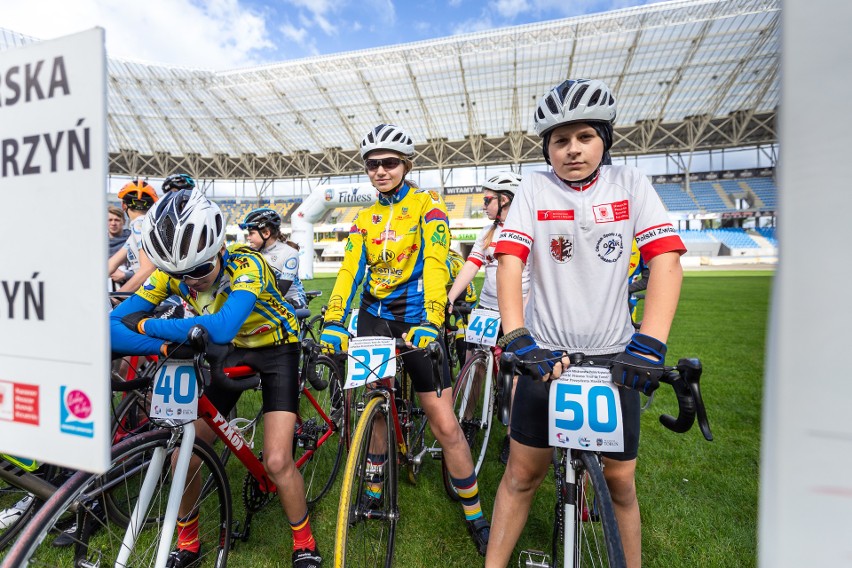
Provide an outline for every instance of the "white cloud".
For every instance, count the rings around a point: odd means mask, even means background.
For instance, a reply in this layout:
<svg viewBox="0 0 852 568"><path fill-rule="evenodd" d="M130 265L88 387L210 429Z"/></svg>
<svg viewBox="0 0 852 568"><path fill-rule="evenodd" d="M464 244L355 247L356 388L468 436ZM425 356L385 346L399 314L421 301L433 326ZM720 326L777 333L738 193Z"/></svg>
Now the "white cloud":
<svg viewBox="0 0 852 568"><path fill-rule="evenodd" d="M187 0L148 0L141 2L113 0L31 0L22 3L18 0L0 0L3 27L41 39L50 39L99 26L106 30L106 43L108 56L179 66L214 69L229 69L266 62L263 52L274 47L269 39L263 16L241 5L238 0L212 0L203 4Z"/></svg>
<svg viewBox="0 0 852 568"><path fill-rule="evenodd" d="M453 26L451 31L452 35L458 35L483 31L497 27L490 17L483 15L482 17L469 19L469 20L457 23Z"/></svg>
<svg viewBox="0 0 852 568"><path fill-rule="evenodd" d="M319 51L316 46L313 36L307 28L303 27L296 27L287 22L278 27L284 38L295 44L299 49L295 51L288 50L286 46L282 46L282 50L286 53L291 53L295 52L302 53L308 53L312 55L318 55Z"/></svg>
<svg viewBox="0 0 852 568"><path fill-rule="evenodd" d="M287 0L287 3L301 10L299 16L307 28L316 25L328 36L334 36L337 32L337 26L331 23L329 16L334 13L342 7L342 3L331 0Z"/></svg>
<svg viewBox="0 0 852 568"><path fill-rule="evenodd" d="M491 3L493 7L503 18L512 19L522 13L529 11L531 7L527 0L497 0Z"/></svg>

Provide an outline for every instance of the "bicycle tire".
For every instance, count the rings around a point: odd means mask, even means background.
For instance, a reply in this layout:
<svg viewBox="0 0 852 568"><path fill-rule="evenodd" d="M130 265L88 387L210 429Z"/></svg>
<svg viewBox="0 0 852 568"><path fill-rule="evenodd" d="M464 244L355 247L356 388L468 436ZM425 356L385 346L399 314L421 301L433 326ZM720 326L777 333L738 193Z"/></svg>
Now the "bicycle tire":
<svg viewBox="0 0 852 568"><path fill-rule="evenodd" d="M496 376L492 378L492 388L485 392L485 375L487 371L489 353L477 350L466 362L453 389L453 411L457 418L470 448L475 472L478 476L484 462L492 427L492 421L496 383ZM452 500L458 501L459 497L450 479L445 460L442 455L442 474L445 491ZM486 415L483 421L483 409Z"/></svg>
<svg viewBox="0 0 852 568"><path fill-rule="evenodd" d="M395 428L393 420L389 419L386 400L381 395L370 398L356 426L344 473L336 524L334 566L340 568L346 566L358 568L372 568L383 565L387 568L392 566L398 510L397 501L397 465L395 445ZM382 497L379 509L366 509L365 488L367 468L367 455L372 439L374 420L380 416L384 417L387 427L388 458L385 463L382 485Z"/></svg>
<svg viewBox="0 0 852 568"><path fill-rule="evenodd" d="M311 455L300 468L305 487L307 504L311 508L327 493L333 484L339 470L345 444L339 435L343 409L343 383L334 362L326 356L320 356L313 364L315 373L328 387L320 391L308 389L320 409L333 422L330 426L305 394L300 397L299 419L294 434L295 457L297 461L308 452L312 451ZM317 447L319 439L327 435L327 440Z"/></svg>
<svg viewBox="0 0 852 568"><path fill-rule="evenodd" d="M564 514L572 514L574 519L574 530L572 535L565 534L567 528L563 525L563 543L567 546L570 541L574 556L574 566L578 568L593 567L626 568L626 562L610 493L606 482L598 455L592 452L574 451L572 457L580 463L577 469L577 482L567 490L574 495L568 495L568 502L563 504ZM593 506L596 514L591 513Z"/></svg>
<svg viewBox="0 0 852 568"><path fill-rule="evenodd" d="M120 402L114 409L111 426L112 430L112 443L116 444L130 436L152 429L153 425L148 417L149 409L149 403L145 392L133 390L125 393Z"/></svg>
<svg viewBox="0 0 852 568"><path fill-rule="evenodd" d="M9 482L0 481L0 551L6 549L14 540L44 502L39 498ZM47 481L54 483L59 475L61 468L48 464L44 464L32 473ZM14 469L14 466L4 461L4 468Z"/></svg>
<svg viewBox="0 0 852 568"><path fill-rule="evenodd" d="M33 566L78 566L84 559L113 565L121 547L127 525L114 518L105 504L106 515L100 515L97 510L99 500L112 500L113 512L119 508L127 519L135 504L144 472L152 465L151 457L155 451L165 456L162 471L156 474L157 484L149 508L143 514L145 520L127 566L152 566L161 530L160 524L168 497L171 474L170 470L171 432L164 430L152 430L127 439L114 447L110 469L103 475L79 472L73 475L36 514L6 556L2 567ZM225 568L231 539L231 497L227 477L214 451L206 443L197 439L193 447L193 455L201 460L199 475L216 477L216 486L195 509L200 514L199 535L203 562L218 568ZM85 529L74 534L74 546L59 549L51 546L53 539L46 537L55 532L56 523L76 505L79 509L74 518Z"/></svg>

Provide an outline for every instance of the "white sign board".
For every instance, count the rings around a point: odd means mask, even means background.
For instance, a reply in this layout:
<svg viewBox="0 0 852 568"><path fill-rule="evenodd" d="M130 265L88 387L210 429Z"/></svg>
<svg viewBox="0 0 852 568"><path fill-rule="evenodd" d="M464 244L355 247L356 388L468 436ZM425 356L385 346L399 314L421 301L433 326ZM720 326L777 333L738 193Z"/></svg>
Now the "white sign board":
<svg viewBox="0 0 852 568"><path fill-rule="evenodd" d="M0 281L0 452L102 473L110 462L108 302L104 282L107 277L106 189L107 175L106 70L103 29L95 29L79 34L0 52L0 241L3 245Z"/></svg>

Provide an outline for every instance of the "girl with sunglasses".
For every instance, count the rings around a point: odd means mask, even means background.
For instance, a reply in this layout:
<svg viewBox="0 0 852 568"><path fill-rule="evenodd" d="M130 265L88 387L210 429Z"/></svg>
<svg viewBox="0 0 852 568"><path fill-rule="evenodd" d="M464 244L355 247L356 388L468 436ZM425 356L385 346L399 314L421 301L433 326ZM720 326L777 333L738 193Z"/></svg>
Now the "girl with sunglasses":
<svg viewBox="0 0 852 568"><path fill-rule="evenodd" d="M497 260L494 255L494 249L509 211L517 189L521 182L521 176L513 172L502 172L483 183L484 202L483 209L486 215L493 223L485 227L476 240L469 256L448 294L448 300L450 307L462 293L467 285L471 282L480 268L485 267L485 278L480 296L478 307L491 310L498 311L496 280ZM499 458L500 462L505 465L509 455L509 435L508 432L503 441ZM529 271L526 266L522 276L523 297L526 302L529 285Z"/></svg>
<svg viewBox="0 0 852 568"><path fill-rule="evenodd" d="M437 192L421 190L405 177L413 168L414 142L401 127L383 123L370 131L361 142L360 150L370 182L379 192L378 201L358 214L350 231L342 266L329 299L321 341L326 350L336 353L346 351L349 336L344 323L350 311L357 288L363 283L357 330L358 336L405 337L415 347L424 347L432 341L441 341L439 330L444 323L449 275L446 263L450 241L447 212L442 198ZM485 553L490 527L480 507L477 481L469 449L453 410L451 396L437 397L432 381L431 362L421 350L402 356L433 433L443 448L445 462L460 496L469 530L481 555ZM388 454L386 449L370 456L370 467L380 475ZM445 356L443 373L444 387L450 387L450 374ZM362 498L381 499L381 495L371 494ZM380 447L380 436L374 436L374 443Z"/></svg>
<svg viewBox="0 0 852 568"><path fill-rule="evenodd" d="M263 464L278 489L279 499L293 534L292 564L297 568L319 567L322 561L310 526L303 480L293 461L293 443L298 404L298 366L299 362L298 321L277 286L274 271L261 254L242 244L225 246L225 223L220 208L200 192L185 189L166 194L146 216L142 228L143 247L157 269L135 294L116 308L110 315L111 346L114 355L151 354L189 358L193 353L182 345L193 325L203 325L215 344L234 344L234 351L225 359L225 366L244 364L255 368L261 376L264 415ZM201 482L195 474L199 463L190 463L191 473L179 508L178 544L167 562L170 568L196 566L204 561L204 549L199 539L199 522L194 506L201 491ZM187 302L199 316L165 321L151 316L155 306L171 294L177 294ZM212 387L205 392L221 415L227 416L240 395ZM202 420L195 422L198 438L211 443L216 436Z"/></svg>

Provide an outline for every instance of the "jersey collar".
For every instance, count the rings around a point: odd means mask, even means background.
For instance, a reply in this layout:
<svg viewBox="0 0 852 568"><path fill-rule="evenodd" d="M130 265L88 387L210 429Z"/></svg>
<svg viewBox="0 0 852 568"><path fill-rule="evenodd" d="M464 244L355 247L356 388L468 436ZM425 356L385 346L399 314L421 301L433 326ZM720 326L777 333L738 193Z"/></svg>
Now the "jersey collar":
<svg viewBox="0 0 852 568"><path fill-rule="evenodd" d="M388 205L398 203L403 200L410 190L410 186L404 180L401 185L397 190L386 193L378 192L378 200L381 205Z"/></svg>
<svg viewBox="0 0 852 568"><path fill-rule="evenodd" d="M600 174L600 167L594 173L591 178L592 179L582 180L578 182L573 182L560 178L568 187L574 190L579 192L583 192L587 190L593 186L599 178Z"/></svg>

